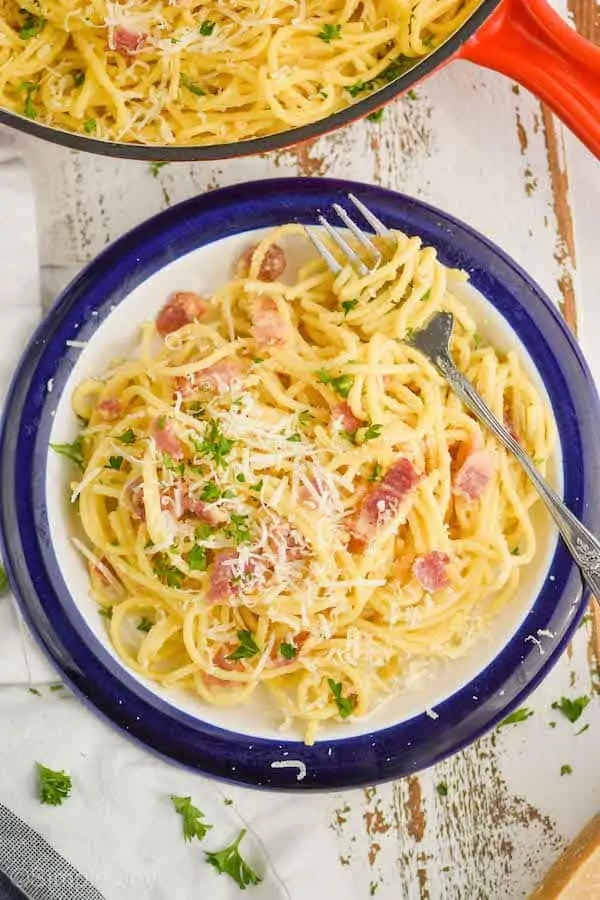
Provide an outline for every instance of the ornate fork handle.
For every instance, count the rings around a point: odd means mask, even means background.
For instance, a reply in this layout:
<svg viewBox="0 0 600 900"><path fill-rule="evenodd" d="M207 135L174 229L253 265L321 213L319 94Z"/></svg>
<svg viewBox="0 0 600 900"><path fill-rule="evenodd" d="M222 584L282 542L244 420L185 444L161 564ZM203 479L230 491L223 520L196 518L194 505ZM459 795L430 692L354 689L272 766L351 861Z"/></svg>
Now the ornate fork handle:
<svg viewBox="0 0 600 900"><path fill-rule="evenodd" d="M566 506L547 482L539 473L529 457L514 438L499 421L470 382L456 367L448 356L437 355L435 362L438 369L464 403L495 435L498 439L517 459L543 499L584 578L596 598L600 598L600 543Z"/></svg>

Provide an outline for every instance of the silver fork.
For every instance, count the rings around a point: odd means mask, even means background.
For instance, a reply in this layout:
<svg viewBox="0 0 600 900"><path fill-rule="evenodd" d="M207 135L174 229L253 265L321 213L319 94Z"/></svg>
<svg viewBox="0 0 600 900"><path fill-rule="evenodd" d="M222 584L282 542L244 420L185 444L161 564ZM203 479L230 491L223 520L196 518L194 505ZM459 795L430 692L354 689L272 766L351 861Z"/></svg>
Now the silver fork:
<svg viewBox="0 0 600 900"><path fill-rule="evenodd" d="M472 384L453 363L449 348L454 322L454 316L448 312L440 312L433 315L423 328L415 332L407 342L423 354L436 368L461 400L517 460L537 490L554 520L565 543L593 595L600 601L600 542L574 515L538 471L531 459L511 434L496 417ZM372 272L382 259L380 251L338 203L333 208L343 223L370 255L372 261L370 267L348 243L339 229L333 226L321 215L318 220L344 256L363 276ZM343 267L333 255L313 228L305 227L307 235L332 272L337 275ZM351 193L348 198L376 233L385 237L392 237L392 232L366 207Z"/></svg>

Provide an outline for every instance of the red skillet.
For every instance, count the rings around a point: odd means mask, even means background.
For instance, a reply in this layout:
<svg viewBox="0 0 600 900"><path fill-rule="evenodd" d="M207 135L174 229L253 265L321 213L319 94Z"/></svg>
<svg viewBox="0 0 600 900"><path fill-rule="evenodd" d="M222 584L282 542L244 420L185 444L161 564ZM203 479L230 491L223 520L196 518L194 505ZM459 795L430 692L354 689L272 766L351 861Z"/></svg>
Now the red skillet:
<svg viewBox="0 0 600 900"><path fill-rule="evenodd" d="M111 156L146 160L183 161L222 159L280 149L314 138L364 116L401 94L438 68L453 59L466 59L505 73L528 88L543 99L596 156L600 157L600 50L576 34L544 0L482 0L481 5L466 23L442 46L397 80L339 112L311 125L248 141L210 146L148 146L102 142L87 136L60 131L0 108L0 121L44 139L80 150Z"/></svg>

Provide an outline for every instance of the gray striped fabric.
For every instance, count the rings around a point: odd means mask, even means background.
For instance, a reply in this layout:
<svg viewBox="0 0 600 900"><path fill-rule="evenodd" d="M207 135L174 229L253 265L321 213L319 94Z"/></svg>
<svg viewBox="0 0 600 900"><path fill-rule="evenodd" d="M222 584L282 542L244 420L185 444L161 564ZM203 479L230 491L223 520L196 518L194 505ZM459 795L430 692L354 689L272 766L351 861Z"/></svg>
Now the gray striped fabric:
<svg viewBox="0 0 600 900"><path fill-rule="evenodd" d="M0 803L0 900L105 900L102 894L80 873L48 844L46 840L8 809Z"/></svg>

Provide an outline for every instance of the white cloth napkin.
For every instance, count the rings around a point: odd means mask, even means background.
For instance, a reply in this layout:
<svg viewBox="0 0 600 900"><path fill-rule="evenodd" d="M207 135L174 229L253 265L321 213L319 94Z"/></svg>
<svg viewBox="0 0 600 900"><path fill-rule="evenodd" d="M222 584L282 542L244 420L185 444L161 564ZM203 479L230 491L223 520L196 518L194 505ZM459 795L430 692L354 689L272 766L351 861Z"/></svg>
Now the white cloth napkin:
<svg viewBox="0 0 600 900"><path fill-rule="evenodd" d="M0 409L3 403L17 361L40 317L41 308L35 208L32 188L27 171L21 159L14 136L8 130L0 129ZM0 684L51 681L57 676L35 645L16 611L12 598L5 595L0 598Z"/></svg>

